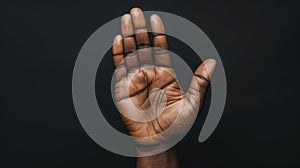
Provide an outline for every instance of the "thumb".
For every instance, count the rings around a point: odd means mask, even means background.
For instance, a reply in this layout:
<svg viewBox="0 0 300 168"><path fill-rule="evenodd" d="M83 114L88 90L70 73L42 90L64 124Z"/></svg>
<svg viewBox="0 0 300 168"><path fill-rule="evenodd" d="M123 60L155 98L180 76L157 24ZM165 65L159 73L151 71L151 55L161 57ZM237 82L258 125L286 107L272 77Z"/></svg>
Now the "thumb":
<svg viewBox="0 0 300 168"><path fill-rule="evenodd" d="M188 100L195 109L197 113L198 111L198 110L202 108L204 98L207 88L209 84L214 71L216 65L216 61L213 59L208 59L198 66L198 67L194 73L194 75L191 81L190 86L186 96L187 100L187 102Z"/></svg>

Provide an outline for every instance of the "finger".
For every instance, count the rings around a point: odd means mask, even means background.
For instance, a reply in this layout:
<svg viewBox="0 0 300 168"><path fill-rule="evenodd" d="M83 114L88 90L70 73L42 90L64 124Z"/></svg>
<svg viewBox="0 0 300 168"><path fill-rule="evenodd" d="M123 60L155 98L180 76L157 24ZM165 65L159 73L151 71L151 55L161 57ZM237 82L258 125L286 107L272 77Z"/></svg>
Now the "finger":
<svg viewBox="0 0 300 168"><path fill-rule="evenodd" d="M128 14L126 14L122 16L121 21L121 27L123 38L124 49L125 57L125 64L128 72L139 67L138 59L136 49L136 45L134 36L134 32L132 22L131 16Z"/></svg>
<svg viewBox="0 0 300 168"><path fill-rule="evenodd" d="M150 40L148 34L146 22L143 12L140 8L133 8L132 10L131 8L130 14L132 18L132 22L134 27L136 41L138 48L143 48L150 47Z"/></svg>
<svg viewBox="0 0 300 168"><path fill-rule="evenodd" d="M136 43L137 44L139 61L140 65L142 65L153 64L152 51L150 43L146 22L143 12L140 8L133 8L132 10L131 8L130 14L132 18L132 22L134 27Z"/></svg>
<svg viewBox="0 0 300 168"><path fill-rule="evenodd" d="M198 105L194 107L199 109L196 112L202 107L204 98L207 88L209 84L216 65L216 61L213 59L207 59L200 65L198 67L194 73L194 75L190 84L190 86L188 90L187 95L186 97L191 104L196 105Z"/></svg>
<svg viewBox="0 0 300 168"><path fill-rule="evenodd" d="M170 52L168 51L168 47L167 38L165 34L165 28L163 23L161 19L158 15L154 14L150 17L150 21L153 37L154 47L154 58L156 65L161 66L165 66L170 67L172 66Z"/></svg>
<svg viewBox="0 0 300 168"><path fill-rule="evenodd" d="M118 36L115 36L112 49L113 59L114 65L116 69L115 72L116 81L118 81L123 78L122 77L126 76L126 68L124 62L124 53L123 44L123 40L121 35L116 35Z"/></svg>
<svg viewBox="0 0 300 168"><path fill-rule="evenodd" d="M117 67L124 58L123 42L122 40L123 40L121 35L116 35L114 39L112 50L113 58L113 60L115 68Z"/></svg>

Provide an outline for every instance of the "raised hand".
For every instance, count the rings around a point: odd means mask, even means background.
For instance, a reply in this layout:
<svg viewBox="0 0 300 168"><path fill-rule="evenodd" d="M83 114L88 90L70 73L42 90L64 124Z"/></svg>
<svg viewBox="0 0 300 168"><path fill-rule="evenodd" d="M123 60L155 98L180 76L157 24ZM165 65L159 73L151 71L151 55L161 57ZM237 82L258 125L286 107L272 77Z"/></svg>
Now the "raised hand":
<svg viewBox="0 0 300 168"><path fill-rule="evenodd" d="M153 14L150 18L153 40L153 49L149 37L145 18L141 9L137 8L132 8L130 14L122 15L121 24L122 35L115 36L112 50L113 56L113 61L116 68L115 71L116 82L115 87L115 99L123 121L131 136L136 137L152 137L161 133L172 126L172 129L166 134L162 134L157 138L147 141L141 142L145 145L155 145L168 138L168 136L175 136L188 131L202 106L205 94L212 74L216 65L215 60L209 59L203 62L196 70L190 84L188 91L184 93L176 79L176 75L172 67L171 56L168 50L167 38L165 34L165 27L159 15Z"/></svg>

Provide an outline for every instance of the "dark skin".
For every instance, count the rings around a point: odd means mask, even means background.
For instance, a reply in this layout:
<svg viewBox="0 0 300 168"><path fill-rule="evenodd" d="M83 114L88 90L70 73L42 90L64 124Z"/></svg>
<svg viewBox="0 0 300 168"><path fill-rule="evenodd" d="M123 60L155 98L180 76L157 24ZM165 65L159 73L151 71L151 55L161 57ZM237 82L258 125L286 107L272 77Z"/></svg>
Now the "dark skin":
<svg viewBox="0 0 300 168"><path fill-rule="evenodd" d="M217 62L212 59L205 60L195 71L188 91L185 94L180 88L180 86L176 79L176 75L172 67L171 56L168 50L168 45L164 25L161 19L158 15L154 14L150 17L150 21L154 43L152 47L158 47L152 50L149 37L147 31L145 18L141 9L137 8L132 8L129 14L122 15L121 24L122 35L115 36L112 52L113 52L113 61L116 68L115 73L116 77L115 96L118 108L121 114L121 117L131 136L136 137L150 137L161 133L174 123L176 129L170 134L182 134L184 130L188 130L194 118L202 108L205 94L215 67ZM178 168L178 163L176 146L174 146L164 152L150 156L142 157L137 157L137 168ZM155 113L158 108L153 107L153 103L157 106L163 104L162 113L156 118L146 121L136 121L125 115L138 110L144 111L148 109L147 113ZM160 145L160 138L154 140L142 141L143 145ZM175 123L174 122L179 113L183 116ZM184 111L180 109L184 106Z"/></svg>

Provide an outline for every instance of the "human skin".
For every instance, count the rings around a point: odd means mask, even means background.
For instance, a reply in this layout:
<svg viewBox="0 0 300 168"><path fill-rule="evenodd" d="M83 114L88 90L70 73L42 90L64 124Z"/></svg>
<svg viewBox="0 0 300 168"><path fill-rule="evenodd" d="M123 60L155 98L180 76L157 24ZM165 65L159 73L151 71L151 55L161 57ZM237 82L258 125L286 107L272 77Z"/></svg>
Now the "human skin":
<svg viewBox="0 0 300 168"><path fill-rule="evenodd" d="M151 137L161 133L174 124L176 129L170 134L180 134L183 132L177 130L188 130L192 124L194 119L202 108L207 88L216 65L215 59L208 59L198 66L194 73L188 91L184 93L176 79L176 75L173 69L163 22L159 16L154 13L150 18L150 23L152 31L153 41L153 46L150 42L145 18L141 9L137 8L130 9L130 14L123 15L121 19L121 27L122 35L116 35L114 39L112 50L116 81L115 88L115 97L118 109L120 111L122 120L126 127L129 133L133 137ZM137 168L178 168L177 150L176 145L156 155L137 157ZM137 110L149 113L157 114L157 109L161 109L162 113L158 117L148 121L136 121L123 114L132 113ZM160 138L153 141L144 141L142 145L160 145ZM176 118L178 114L182 114L180 119L175 123ZM165 105L162 110L159 105ZM150 46L157 47L153 49ZM166 139L169 137L162 137Z"/></svg>

